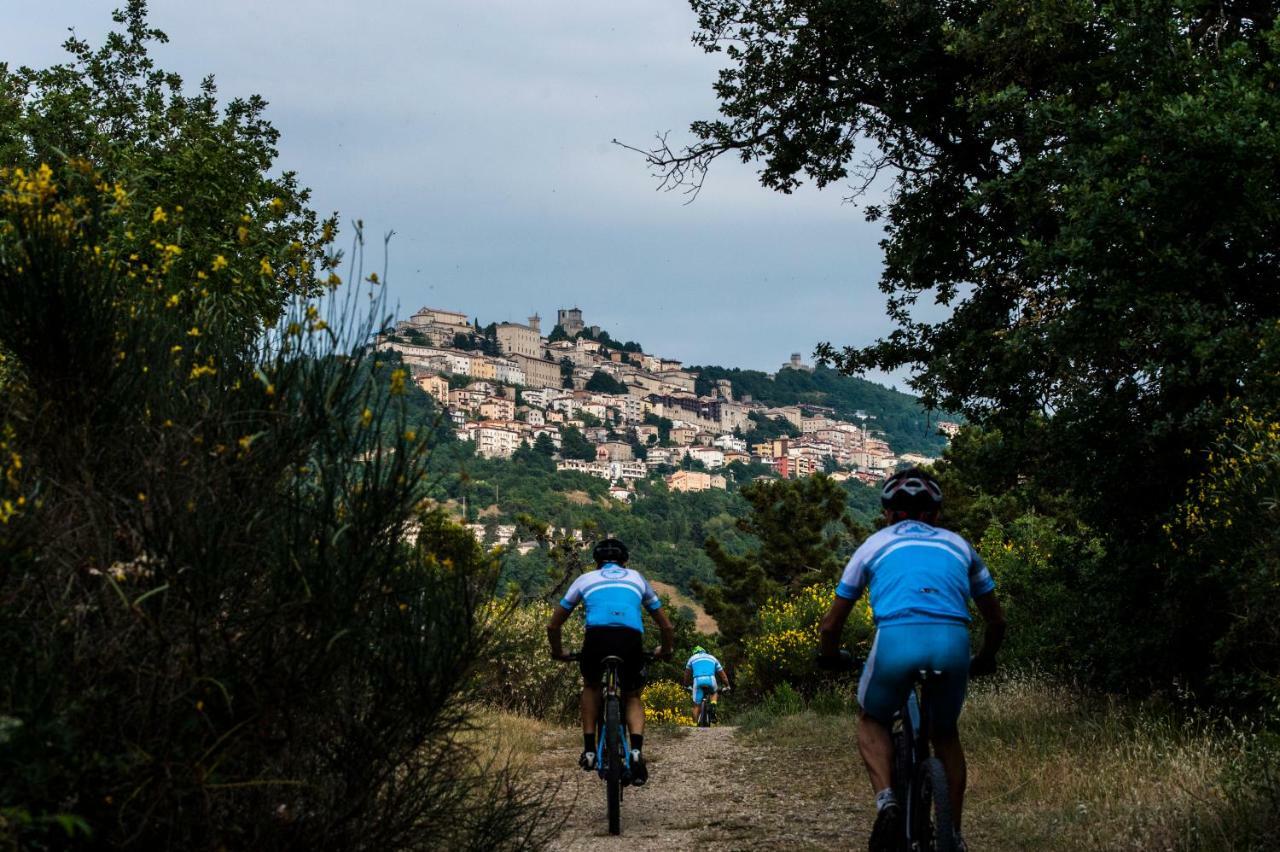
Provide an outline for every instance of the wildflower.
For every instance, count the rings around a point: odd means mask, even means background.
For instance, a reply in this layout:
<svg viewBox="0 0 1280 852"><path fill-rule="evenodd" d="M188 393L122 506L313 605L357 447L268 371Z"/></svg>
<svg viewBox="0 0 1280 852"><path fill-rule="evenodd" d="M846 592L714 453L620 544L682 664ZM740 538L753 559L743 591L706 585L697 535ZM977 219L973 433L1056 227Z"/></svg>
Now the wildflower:
<svg viewBox="0 0 1280 852"><path fill-rule="evenodd" d="M216 255L211 265L214 272L219 271L227 267L228 262L223 255Z"/></svg>
<svg viewBox="0 0 1280 852"><path fill-rule="evenodd" d="M392 371L390 378L390 393L393 395L404 395L406 387L406 370L399 368Z"/></svg>
<svg viewBox="0 0 1280 852"><path fill-rule="evenodd" d="M367 427L371 424L373 415L371 409L365 408L361 415L361 422L363 426Z"/></svg>
<svg viewBox="0 0 1280 852"><path fill-rule="evenodd" d="M270 263L265 257L260 260L260 274L264 276L272 276L274 273Z"/></svg>
<svg viewBox="0 0 1280 852"><path fill-rule="evenodd" d="M197 337L201 336L200 330L197 326L193 326L188 330L187 335L190 337Z"/></svg>
<svg viewBox="0 0 1280 852"><path fill-rule="evenodd" d="M276 197L271 200L270 205L273 212L278 213L284 209L285 203L282 198Z"/></svg>
<svg viewBox="0 0 1280 852"><path fill-rule="evenodd" d="M152 224L157 224L165 222L168 217L162 207L158 206L154 210L151 218Z"/></svg>

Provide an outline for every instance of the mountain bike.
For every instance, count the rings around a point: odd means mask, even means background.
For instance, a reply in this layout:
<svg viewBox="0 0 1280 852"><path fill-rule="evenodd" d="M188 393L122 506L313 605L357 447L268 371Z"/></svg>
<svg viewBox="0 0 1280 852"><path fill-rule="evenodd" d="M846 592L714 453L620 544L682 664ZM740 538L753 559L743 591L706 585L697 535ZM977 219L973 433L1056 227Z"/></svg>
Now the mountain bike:
<svg viewBox="0 0 1280 852"><path fill-rule="evenodd" d="M955 852L956 846L947 779L942 761L930 754L929 734L933 701L946 674L940 671L920 670L913 680L911 689L901 708L894 714L891 731L893 754L891 769L891 785L903 813L896 849L912 852ZM836 671L853 671L858 665L848 651L842 651L838 662L825 660L823 666Z"/></svg>
<svg viewBox="0 0 1280 852"><path fill-rule="evenodd" d="M946 674L936 671L920 670L903 706L895 715L892 732L893 756L891 783L904 814L899 847L914 852L953 852L956 848L947 780L942 762L931 754L928 735L930 729L933 698Z"/></svg>
<svg viewBox="0 0 1280 852"><path fill-rule="evenodd" d="M601 711L596 723L596 772L606 783L606 798L609 834L618 835L621 830L621 807L624 787L630 784L631 757L630 738L623 710L625 691L621 672L622 658L610 655L603 658L602 691ZM580 657L580 651L566 654L563 662L577 662ZM646 662L655 659L654 653L645 652Z"/></svg>
<svg viewBox="0 0 1280 852"><path fill-rule="evenodd" d="M728 687L717 687L716 692L710 692L704 687L702 691L703 696L699 705L698 727L703 728L708 728L717 722L716 715L716 704L712 702L711 697L715 694L722 694L728 691Z"/></svg>

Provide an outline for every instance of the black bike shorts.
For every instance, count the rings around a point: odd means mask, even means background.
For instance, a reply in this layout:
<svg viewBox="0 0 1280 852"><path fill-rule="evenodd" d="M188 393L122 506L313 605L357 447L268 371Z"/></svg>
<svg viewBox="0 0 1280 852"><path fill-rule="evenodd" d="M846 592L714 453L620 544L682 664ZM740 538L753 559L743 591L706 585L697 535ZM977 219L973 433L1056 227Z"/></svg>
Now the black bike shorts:
<svg viewBox="0 0 1280 852"><path fill-rule="evenodd" d="M616 656L622 659L621 674L623 691L634 692L643 688L646 680L643 633L626 627L590 627L585 632L585 637L579 661L585 684L598 686L604 673L603 657Z"/></svg>

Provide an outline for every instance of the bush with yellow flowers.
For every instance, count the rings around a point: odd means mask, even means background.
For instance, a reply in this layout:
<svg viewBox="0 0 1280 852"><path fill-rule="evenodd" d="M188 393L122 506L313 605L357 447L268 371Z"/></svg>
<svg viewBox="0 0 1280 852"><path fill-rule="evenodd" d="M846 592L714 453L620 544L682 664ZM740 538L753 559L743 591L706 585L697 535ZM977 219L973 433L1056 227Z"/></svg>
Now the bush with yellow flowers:
<svg viewBox="0 0 1280 852"><path fill-rule="evenodd" d="M758 632L744 643L744 663L740 675L740 684L757 694L767 693L783 682L807 694L830 679L817 670L814 659L818 646L818 628L834 597L834 588L826 584L817 584L770 601L758 612ZM874 624L865 595L855 606L843 632L842 645L858 656L864 656L869 647Z"/></svg>
<svg viewBox="0 0 1280 852"><path fill-rule="evenodd" d="M693 725L691 710L692 703L689 689L675 682L667 680L659 680L647 686L644 693L645 713L646 721L651 724L686 725Z"/></svg>

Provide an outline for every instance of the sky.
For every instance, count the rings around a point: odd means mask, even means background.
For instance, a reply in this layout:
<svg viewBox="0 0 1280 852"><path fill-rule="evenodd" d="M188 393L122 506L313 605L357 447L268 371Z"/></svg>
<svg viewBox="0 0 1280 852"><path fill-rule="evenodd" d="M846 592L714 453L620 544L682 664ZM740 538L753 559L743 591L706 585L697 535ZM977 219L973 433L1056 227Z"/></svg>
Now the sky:
<svg viewBox="0 0 1280 852"><path fill-rule="evenodd" d="M690 43L696 19L685 0L305 0L152 0L150 21L171 39L153 50L159 66L182 74L190 87L212 72L224 99L258 93L269 102L268 117L281 132L279 166L298 172L318 211L364 222L370 268L382 268L382 235L394 230L386 257L388 297L402 319L422 305L458 310L487 321L520 321L538 311L548 332L557 308L574 306L617 338L641 341L647 351L693 363L773 370L795 350L808 357L819 340L863 346L891 329L877 285L882 261L880 226L867 223L845 186L780 195L758 185L755 166L721 158L692 205L679 193L662 193L641 157L610 140L647 148L657 132L670 131L671 142L690 141L688 122L715 115L713 84L720 61ZM41 67L62 61L67 28L96 45L111 25L110 11L123 0L19 0L0 36L0 61ZM872 377L902 387L903 374Z"/></svg>

